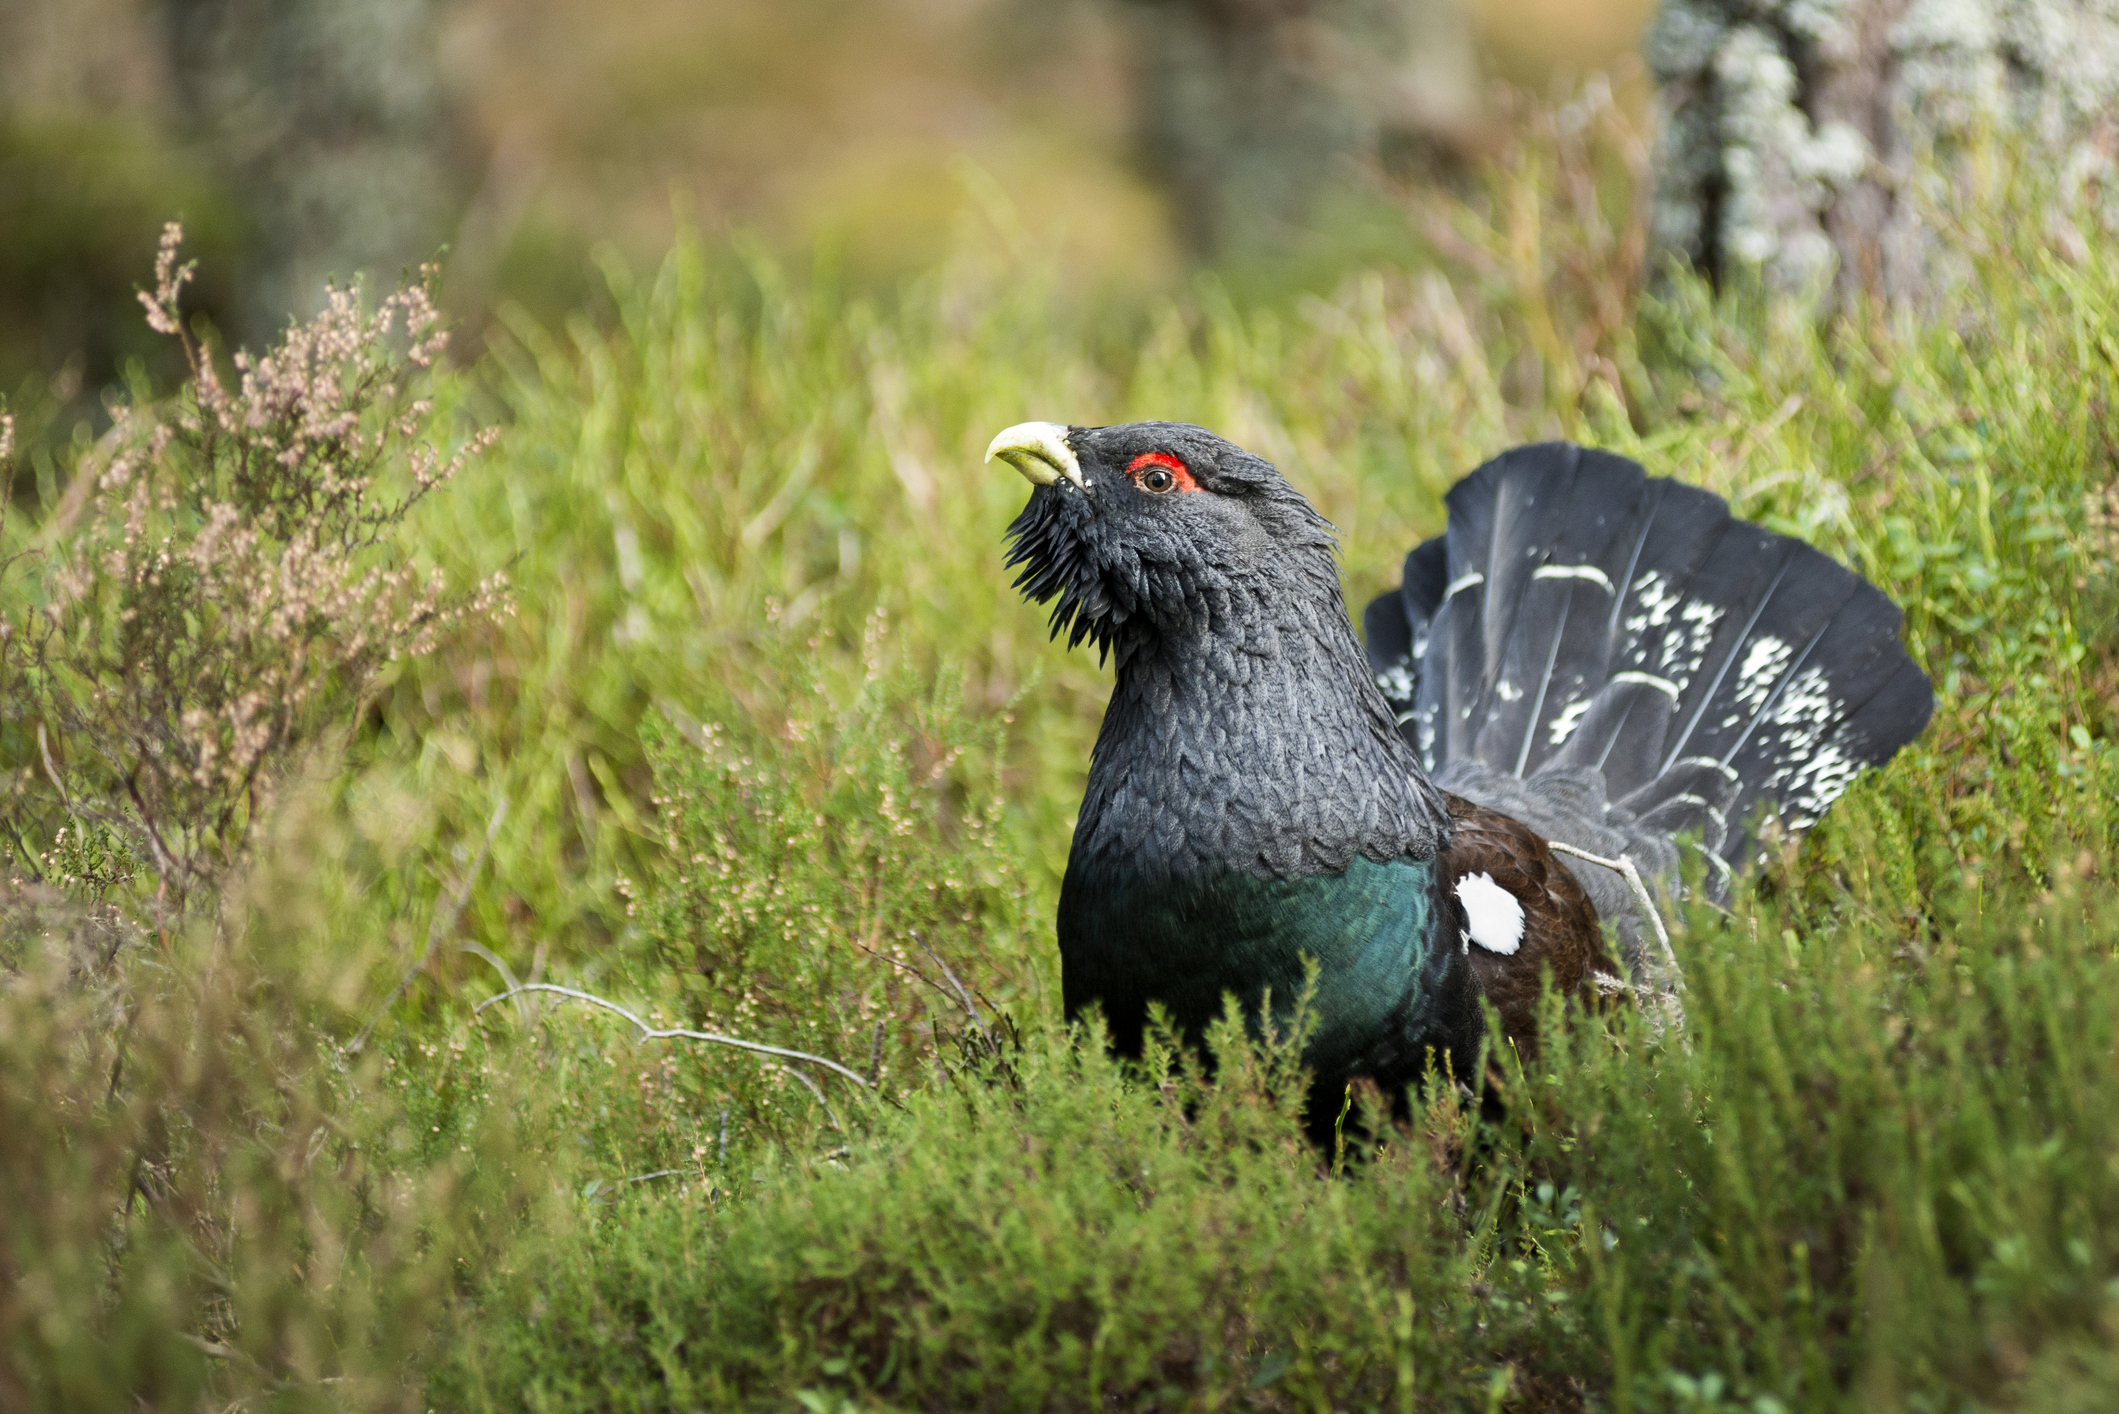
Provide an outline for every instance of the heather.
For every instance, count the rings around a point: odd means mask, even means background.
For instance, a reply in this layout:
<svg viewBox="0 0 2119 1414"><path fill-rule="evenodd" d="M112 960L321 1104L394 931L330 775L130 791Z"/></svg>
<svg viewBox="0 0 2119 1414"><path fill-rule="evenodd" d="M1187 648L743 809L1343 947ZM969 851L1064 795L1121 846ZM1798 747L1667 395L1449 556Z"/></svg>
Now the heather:
<svg viewBox="0 0 2119 1414"><path fill-rule="evenodd" d="M2119 1289L2119 966L2112 953L2116 267L2037 217L2035 175L1963 193L1951 231L1973 274L1944 309L1812 317L1761 289L1646 278L1621 150L1554 121L1463 191L1414 212L1433 264L1355 272L1314 298L1240 300L1209 281L1150 306L1080 298L1022 241L971 231L948 263L880 294L691 238L648 274L610 273L610 323L513 321L479 362L447 366L419 288L343 301L243 366L185 322L174 247L147 302L191 376L115 392L111 420L68 441L23 409L5 549L6 983L0 1002L0 1402L10 1407L695 1408L2098 1409L2110 1402ZM1293 1039L1224 1036L1216 1075L1167 1047L1128 1070L1060 1021L1049 919L1106 678L1006 590L1000 534L1024 493L977 456L994 430L1025 417L1198 420L1275 459L1341 529L1350 598L1388 585L1454 477L1510 442L1563 434L1635 455L1859 566L1898 599L1940 702L1929 732L1733 901L1679 918L1687 1027L1673 1035L1625 1013L1568 1029L1483 1108L1438 1088L1400 1125L1366 1097L1332 1153L1300 1138Z"/></svg>

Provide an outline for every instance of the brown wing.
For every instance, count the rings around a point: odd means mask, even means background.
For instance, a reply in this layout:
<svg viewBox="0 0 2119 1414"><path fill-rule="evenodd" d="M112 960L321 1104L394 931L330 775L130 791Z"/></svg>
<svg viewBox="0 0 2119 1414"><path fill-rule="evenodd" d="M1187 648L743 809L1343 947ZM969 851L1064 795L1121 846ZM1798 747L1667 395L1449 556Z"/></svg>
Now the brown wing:
<svg viewBox="0 0 2119 1414"><path fill-rule="evenodd" d="M1549 969L1555 991L1601 996L1592 974L1622 975L1606 954L1595 908L1571 872L1553 855L1545 840L1517 820L1445 792L1452 828L1451 843L1441 856L1447 905L1452 912L1450 940L1465 948L1483 992L1499 1012L1505 1033L1527 1052L1536 1048L1536 1010L1542 974ZM1515 953L1503 954L1464 940L1469 925L1456 891L1460 881L1482 873L1513 897L1523 909L1523 931Z"/></svg>

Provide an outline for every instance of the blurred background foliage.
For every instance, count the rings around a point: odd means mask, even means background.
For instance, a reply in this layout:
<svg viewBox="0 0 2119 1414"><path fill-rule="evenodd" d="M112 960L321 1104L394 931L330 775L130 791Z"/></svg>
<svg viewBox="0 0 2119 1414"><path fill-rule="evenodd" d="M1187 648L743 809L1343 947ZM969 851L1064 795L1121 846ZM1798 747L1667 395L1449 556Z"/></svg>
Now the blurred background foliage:
<svg viewBox="0 0 2119 1414"><path fill-rule="evenodd" d="M545 320L604 302L600 261L651 268L682 224L717 241L738 231L872 287L934 264L969 221L1004 218L1041 246L1076 292L1166 290L1200 259L1244 267L1269 285L1323 286L1355 259L1409 250L1405 223L1374 178L1445 176L1507 135L1483 81L1496 73L1541 91L1559 74L1639 73L1630 56L1648 0L820 0L297 0L15 0L0 9L0 386L78 401L146 352L130 297L162 219L180 215L209 276L193 305L236 342L258 345L289 317L315 311L325 278L362 272L384 281L447 250L449 307L476 332L495 310L514 304ZM1622 81L1622 101L1638 114L1646 94L1637 77Z"/></svg>

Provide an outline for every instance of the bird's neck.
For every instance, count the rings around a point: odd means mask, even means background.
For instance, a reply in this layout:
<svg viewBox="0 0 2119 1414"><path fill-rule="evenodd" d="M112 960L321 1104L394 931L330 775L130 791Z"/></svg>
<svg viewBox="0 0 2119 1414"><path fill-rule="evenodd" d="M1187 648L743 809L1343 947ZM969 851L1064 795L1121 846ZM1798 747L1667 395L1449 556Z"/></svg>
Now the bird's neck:
<svg viewBox="0 0 2119 1414"><path fill-rule="evenodd" d="M1359 856L1376 861L1432 857L1446 830L1446 814L1373 682L1332 579L1298 594L1278 585L1229 591L1185 621L1119 643L1116 684L1097 744L1075 843L1077 861L1165 878L1217 867L1280 879L1340 873Z"/></svg>

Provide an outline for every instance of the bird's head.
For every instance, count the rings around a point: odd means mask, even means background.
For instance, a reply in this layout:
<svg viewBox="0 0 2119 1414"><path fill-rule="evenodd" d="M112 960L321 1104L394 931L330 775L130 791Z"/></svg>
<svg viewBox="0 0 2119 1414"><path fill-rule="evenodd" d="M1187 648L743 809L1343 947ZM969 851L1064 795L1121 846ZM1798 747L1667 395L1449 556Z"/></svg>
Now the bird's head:
<svg viewBox="0 0 2119 1414"><path fill-rule="evenodd" d="M1267 595L1336 590L1331 527L1270 463L1199 427L1161 421L1092 428L1032 422L1005 429L990 444L986 460L1005 460L1033 484L1032 498L1010 528L1009 567L1023 567L1015 585L1038 604L1053 602L1051 633L1067 634L1069 647L1092 638L1102 651L1127 630L1167 633L1202 626L1232 603Z"/></svg>

